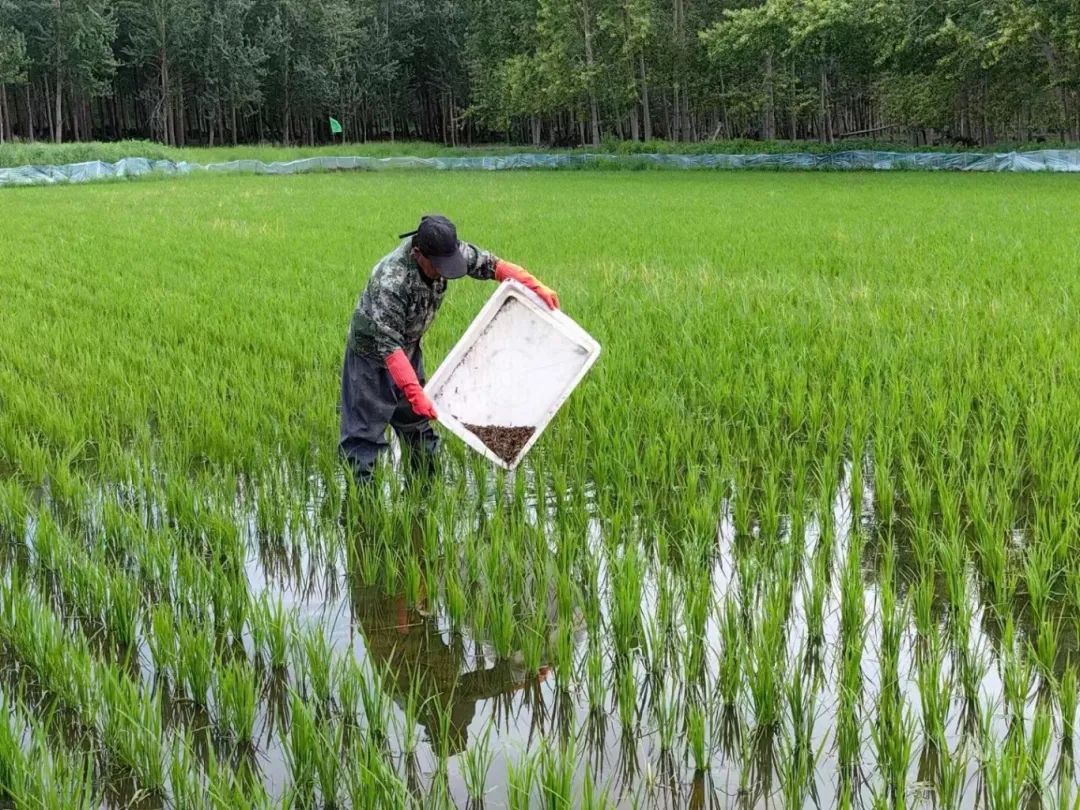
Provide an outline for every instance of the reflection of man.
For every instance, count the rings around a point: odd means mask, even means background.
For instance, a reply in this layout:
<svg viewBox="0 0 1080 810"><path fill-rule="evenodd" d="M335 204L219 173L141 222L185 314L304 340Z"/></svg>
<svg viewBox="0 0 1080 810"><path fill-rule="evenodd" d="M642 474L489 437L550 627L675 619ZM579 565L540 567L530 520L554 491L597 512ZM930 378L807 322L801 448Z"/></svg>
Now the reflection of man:
<svg viewBox="0 0 1080 810"><path fill-rule="evenodd" d="M461 636L453 635L448 642L433 620L418 609L408 607L404 596L387 595L379 587L354 584L352 591L354 614L365 639L368 653L384 676L384 684L393 694L398 703L403 706L412 686L419 680L421 703L418 718L434 748L441 745L438 718L440 711L449 711L450 716L446 755L457 754L466 748L468 728L475 715L477 702L498 697L542 682L547 676L548 668L541 668L539 676L529 676L519 667L502 658L492 668L461 672L468 662Z"/></svg>

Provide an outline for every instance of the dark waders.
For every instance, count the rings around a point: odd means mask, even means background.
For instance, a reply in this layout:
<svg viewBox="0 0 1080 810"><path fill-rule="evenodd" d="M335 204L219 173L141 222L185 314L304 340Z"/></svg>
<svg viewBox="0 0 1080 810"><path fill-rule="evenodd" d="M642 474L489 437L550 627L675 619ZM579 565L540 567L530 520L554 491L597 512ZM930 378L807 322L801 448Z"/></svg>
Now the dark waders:
<svg viewBox="0 0 1080 810"><path fill-rule="evenodd" d="M386 436L386 426L392 427L402 443L404 455L411 471L424 473L433 471L439 440L428 421L416 415L404 395L394 385L384 362L378 357L357 353L347 346L343 366L340 409L340 452L359 485L370 481L379 454L390 446ZM421 383L426 383L421 347L417 344L404 349Z"/></svg>

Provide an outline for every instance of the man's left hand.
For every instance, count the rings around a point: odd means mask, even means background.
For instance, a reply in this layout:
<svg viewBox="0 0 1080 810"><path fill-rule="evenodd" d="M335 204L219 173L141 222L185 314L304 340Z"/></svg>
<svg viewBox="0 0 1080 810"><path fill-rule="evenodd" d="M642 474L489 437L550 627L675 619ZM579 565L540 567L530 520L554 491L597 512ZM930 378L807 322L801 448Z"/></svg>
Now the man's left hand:
<svg viewBox="0 0 1080 810"><path fill-rule="evenodd" d="M544 285L521 267L515 264L501 260L496 263L495 278L500 282L509 279L516 280L537 295L550 309L555 310L561 308L557 293L551 288Z"/></svg>

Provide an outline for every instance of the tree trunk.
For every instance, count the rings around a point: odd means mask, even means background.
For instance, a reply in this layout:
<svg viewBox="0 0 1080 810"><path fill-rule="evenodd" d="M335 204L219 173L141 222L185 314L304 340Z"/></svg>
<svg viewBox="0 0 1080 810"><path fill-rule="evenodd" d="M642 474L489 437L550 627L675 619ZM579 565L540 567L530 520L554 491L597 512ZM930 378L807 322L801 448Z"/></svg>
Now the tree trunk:
<svg viewBox="0 0 1080 810"><path fill-rule="evenodd" d="M823 63L820 68L820 110L822 131L821 133L822 141L830 144L834 142L832 121L828 96L829 88L826 67Z"/></svg>
<svg viewBox="0 0 1080 810"><path fill-rule="evenodd" d="M651 140L653 136L652 128L651 113L649 98L648 84L644 51L639 52L639 64L641 85L640 90L643 124L643 134L646 141Z"/></svg>
<svg viewBox="0 0 1080 810"><path fill-rule="evenodd" d="M27 137L32 144L36 141L34 111L31 95L31 87L30 82L27 82L24 88L25 92L26 111L27 119Z"/></svg>
<svg viewBox="0 0 1080 810"><path fill-rule="evenodd" d="M684 20L685 13L684 0L673 0L672 11L673 35L673 81L672 85L673 97L673 114L669 136L670 140L683 140L687 123L684 119L684 109L688 109L688 105L684 99L686 91L682 81L685 75L685 63Z"/></svg>
<svg viewBox="0 0 1080 810"><path fill-rule="evenodd" d="M56 73L55 98L55 105L53 115L53 137L54 143L58 144L62 143L62 75L59 68Z"/></svg>
<svg viewBox="0 0 1080 810"><path fill-rule="evenodd" d="M598 102L595 86L594 67L595 62L592 39L592 30L588 3L583 1L578 3L582 19L586 65L589 76L589 91L590 122L592 143L595 147L600 145L600 124Z"/></svg>
<svg viewBox="0 0 1080 810"><path fill-rule="evenodd" d="M775 140L776 132L773 56L772 50L768 49L765 55L763 68L765 84L764 113L763 117L762 134L764 140Z"/></svg>
<svg viewBox="0 0 1080 810"><path fill-rule="evenodd" d="M178 96L178 105L175 138L175 145L182 147L186 144L186 132L187 128L186 115L186 98L181 79L181 84Z"/></svg>

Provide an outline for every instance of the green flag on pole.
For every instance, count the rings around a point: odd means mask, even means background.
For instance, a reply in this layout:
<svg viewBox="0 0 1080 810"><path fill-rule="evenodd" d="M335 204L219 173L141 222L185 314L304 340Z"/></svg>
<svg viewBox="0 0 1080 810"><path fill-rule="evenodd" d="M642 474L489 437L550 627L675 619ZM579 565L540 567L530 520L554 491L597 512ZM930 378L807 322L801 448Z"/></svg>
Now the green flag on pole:
<svg viewBox="0 0 1080 810"><path fill-rule="evenodd" d="M331 132L335 135L342 134L343 131L342 126L338 120L333 117L329 117L329 121Z"/></svg>

